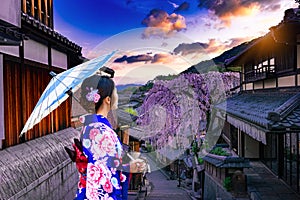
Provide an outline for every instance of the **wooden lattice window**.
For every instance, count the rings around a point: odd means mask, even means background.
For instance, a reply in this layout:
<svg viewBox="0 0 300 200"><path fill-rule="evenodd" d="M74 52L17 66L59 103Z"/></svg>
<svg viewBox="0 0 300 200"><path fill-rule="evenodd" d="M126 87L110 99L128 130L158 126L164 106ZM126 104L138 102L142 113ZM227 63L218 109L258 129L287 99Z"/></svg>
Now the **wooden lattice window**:
<svg viewBox="0 0 300 200"><path fill-rule="evenodd" d="M53 18L52 13L53 13L52 9L53 1L51 0L23 0L23 4L22 11L30 16L34 17L34 18L47 26L51 28L53 28Z"/></svg>
<svg viewBox="0 0 300 200"><path fill-rule="evenodd" d="M272 77L275 73L276 72L275 63L275 59L274 57L270 57L261 61L256 64L249 64L245 66L245 78L246 82L250 82L268 78L268 77Z"/></svg>

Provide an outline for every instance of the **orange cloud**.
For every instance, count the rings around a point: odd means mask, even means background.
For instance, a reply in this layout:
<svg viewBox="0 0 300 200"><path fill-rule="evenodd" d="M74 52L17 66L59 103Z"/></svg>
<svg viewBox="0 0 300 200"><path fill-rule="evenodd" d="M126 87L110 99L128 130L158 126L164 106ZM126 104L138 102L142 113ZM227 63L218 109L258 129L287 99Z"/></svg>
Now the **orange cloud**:
<svg viewBox="0 0 300 200"><path fill-rule="evenodd" d="M165 54L161 53L159 54L155 54L153 58L152 63L158 63L167 64L173 62L174 60L173 56L169 54Z"/></svg>
<svg viewBox="0 0 300 200"><path fill-rule="evenodd" d="M225 41L215 40L217 39L211 39L206 43L201 43L199 42L187 44L185 43L180 44L174 49L174 53L176 54L180 54L184 56L186 55L197 54L217 55L244 42L245 42L250 40L254 38L247 37L243 37L245 38L233 38L229 40Z"/></svg>
<svg viewBox="0 0 300 200"><path fill-rule="evenodd" d="M250 40L254 38L248 37L244 37L246 38L233 38L224 42L219 40L214 39L210 39L208 43L208 49L207 47L206 51L208 54L212 54L217 55L222 53L227 50L239 45L242 43Z"/></svg>
<svg viewBox="0 0 300 200"><path fill-rule="evenodd" d="M250 16L260 11L260 5L256 2L254 2L249 5L245 6L237 6L233 8L233 9L228 12L221 13L219 16L220 20L221 19L225 26L229 26L231 25L231 21L234 17L249 16Z"/></svg>
<svg viewBox="0 0 300 200"><path fill-rule="evenodd" d="M198 7L201 8L207 9L213 15L219 18L224 26L230 26L233 18L238 17L248 16L255 15L256 13L268 11L272 10L273 11L280 9L281 0L212 0L210 1L200 1Z"/></svg>
<svg viewBox="0 0 300 200"><path fill-rule="evenodd" d="M172 33L180 31L186 28L186 25L185 18L181 15L173 13L170 15L166 12L162 10L156 9L152 10L151 11L148 15L142 22L142 24L147 26L143 36L144 38L148 38L152 36L167 37L169 37Z"/></svg>

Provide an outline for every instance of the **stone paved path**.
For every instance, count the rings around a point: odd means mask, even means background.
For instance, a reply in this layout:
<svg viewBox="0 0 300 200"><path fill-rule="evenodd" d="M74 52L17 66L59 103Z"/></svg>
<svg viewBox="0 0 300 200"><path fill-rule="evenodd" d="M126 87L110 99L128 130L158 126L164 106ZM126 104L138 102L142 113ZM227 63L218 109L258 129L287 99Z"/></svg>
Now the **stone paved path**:
<svg viewBox="0 0 300 200"><path fill-rule="evenodd" d="M262 163L257 161L258 162L251 162L251 164L252 168L246 169L244 171L246 175L247 173L248 185L248 193L251 193L251 199L258 200L300 200L300 196L298 195L289 188L283 181L279 179L270 172Z"/></svg>
<svg viewBox="0 0 300 200"><path fill-rule="evenodd" d="M172 199L177 200L191 200L190 196L188 195L186 191L178 187L177 188L178 181L174 180L167 180L166 176L164 175L159 171L155 171L148 175L148 178L152 184L153 188L152 190L146 199L149 200L168 200Z"/></svg>
<svg viewBox="0 0 300 200"><path fill-rule="evenodd" d="M147 158L149 162L151 170L151 173L147 174L147 178L149 181L151 186L151 190L150 191L145 199L148 200L191 200L191 198L187 192L181 188L177 187L179 181L175 180L169 180L165 174L160 168L157 163L152 160L149 156L145 155ZM129 200L137 200L136 195L130 195L128 199Z"/></svg>

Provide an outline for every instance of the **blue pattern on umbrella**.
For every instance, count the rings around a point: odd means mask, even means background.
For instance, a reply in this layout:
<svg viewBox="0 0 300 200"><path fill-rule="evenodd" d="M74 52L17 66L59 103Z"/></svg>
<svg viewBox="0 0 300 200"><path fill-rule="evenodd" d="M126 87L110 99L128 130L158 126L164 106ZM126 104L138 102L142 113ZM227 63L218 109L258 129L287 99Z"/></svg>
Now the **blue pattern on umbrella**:
<svg viewBox="0 0 300 200"><path fill-rule="evenodd" d="M65 71L59 74L52 73L54 76L50 81L48 85L39 100L21 132L20 137L26 132L39 122L51 112L55 109L64 101L68 98L70 94L74 93L80 86L84 79L96 73L98 69L104 66L104 65L117 51L113 51L112 53L105 55L99 57Z"/></svg>

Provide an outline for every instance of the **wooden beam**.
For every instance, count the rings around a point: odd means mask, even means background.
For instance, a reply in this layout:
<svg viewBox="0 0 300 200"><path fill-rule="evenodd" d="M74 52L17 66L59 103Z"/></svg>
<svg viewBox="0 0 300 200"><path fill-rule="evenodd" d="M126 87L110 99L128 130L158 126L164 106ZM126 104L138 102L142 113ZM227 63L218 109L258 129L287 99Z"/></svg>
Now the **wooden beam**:
<svg viewBox="0 0 300 200"><path fill-rule="evenodd" d="M25 13L27 13L26 6L26 0L22 0L22 11Z"/></svg>
<svg viewBox="0 0 300 200"><path fill-rule="evenodd" d="M31 11L31 16L34 17L34 12L35 14L34 7L34 0L31 0L31 9L30 7Z"/></svg>
<svg viewBox="0 0 300 200"><path fill-rule="evenodd" d="M53 0L48 0L48 11L50 19L49 21L49 25L48 26L53 29Z"/></svg>
<svg viewBox="0 0 300 200"><path fill-rule="evenodd" d="M48 0L44 0L45 7L44 16L44 21L45 19L44 23L47 27L48 25Z"/></svg>
<svg viewBox="0 0 300 200"><path fill-rule="evenodd" d="M21 98L22 100L25 96L24 93L26 93L26 86L27 88L26 79L26 75L25 73L26 71L24 63L24 41L22 41L22 45L19 48L19 53L21 62L20 65L20 77L21 83L20 92ZM20 115L21 119L21 124L23 128L26 122L26 117L28 116L25 116L26 111L27 107L26 108L26 103L22 104L21 105L21 110L22 114ZM21 141L25 141L25 135L23 135L20 139Z"/></svg>
<svg viewBox="0 0 300 200"><path fill-rule="evenodd" d="M37 10L38 12L38 18L40 22L43 22L42 18L41 7L41 0L38 0Z"/></svg>

